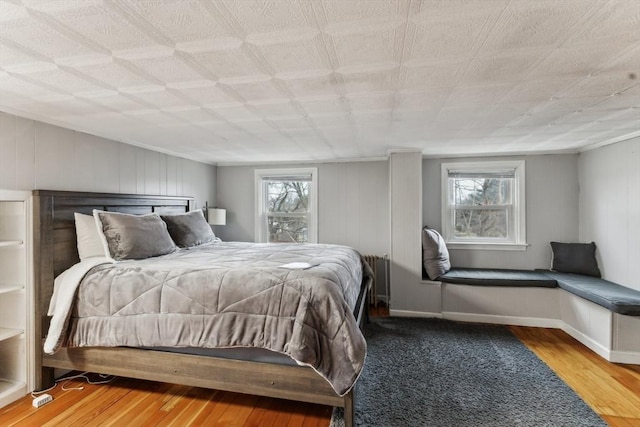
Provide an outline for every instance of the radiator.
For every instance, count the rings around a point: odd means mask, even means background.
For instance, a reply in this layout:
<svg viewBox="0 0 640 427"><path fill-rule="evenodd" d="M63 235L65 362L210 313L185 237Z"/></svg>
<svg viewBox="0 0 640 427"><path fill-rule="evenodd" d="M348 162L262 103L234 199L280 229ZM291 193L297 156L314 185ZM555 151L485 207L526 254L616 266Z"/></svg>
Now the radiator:
<svg viewBox="0 0 640 427"><path fill-rule="evenodd" d="M384 279L385 303L388 302L389 298L387 285L388 265L388 258L386 255L382 256L376 255L363 255L363 258L367 264L371 267L374 275L373 282L370 290L369 297L370 305L376 306L378 302L378 285L381 281L378 279ZM378 267L379 261L384 261L384 275L378 275Z"/></svg>

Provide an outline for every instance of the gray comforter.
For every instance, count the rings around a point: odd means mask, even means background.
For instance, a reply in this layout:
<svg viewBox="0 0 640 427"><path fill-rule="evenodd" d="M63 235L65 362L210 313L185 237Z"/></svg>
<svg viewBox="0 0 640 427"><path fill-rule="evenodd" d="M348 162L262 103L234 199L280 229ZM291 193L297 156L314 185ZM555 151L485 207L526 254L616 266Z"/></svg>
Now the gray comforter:
<svg viewBox="0 0 640 427"><path fill-rule="evenodd" d="M69 334L66 338L65 346L197 347L210 348L239 347L259 347L286 354L299 363L310 366L325 378L340 396L348 392L360 374L366 354L366 343L356 323L353 312L363 275L371 273L367 266L363 269L360 255L351 248L333 245L293 245L222 242L144 260L104 264L92 268L79 285L76 304L71 314ZM307 269L289 269L282 266L292 262L306 262L315 266Z"/></svg>

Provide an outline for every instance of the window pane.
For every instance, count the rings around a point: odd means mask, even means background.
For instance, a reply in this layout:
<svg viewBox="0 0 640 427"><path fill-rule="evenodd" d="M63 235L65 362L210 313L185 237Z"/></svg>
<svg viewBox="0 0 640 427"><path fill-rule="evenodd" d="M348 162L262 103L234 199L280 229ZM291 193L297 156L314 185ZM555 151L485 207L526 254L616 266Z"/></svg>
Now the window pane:
<svg viewBox="0 0 640 427"><path fill-rule="evenodd" d="M299 212L308 212L310 181L265 181L267 212L282 212L286 213Z"/></svg>
<svg viewBox="0 0 640 427"><path fill-rule="evenodd" d="M277 216L279 217L268 216L268 243L304 243L308 242L308 220L307 216Z"/></svg>
<svg viewBox="0 0 640 427"><path fill-rule="evenodd" d="M453 204L460 206L510 205L512 201L513 178L479 178L451 178L453 189Z"/></svg>
<svg viewBox="0 0 640 427"><path fill-rule="evenodd" d="M459 238L500 238L505 239L509 237L508 232L508 213L506 209L456 209L454 212L454 237Z"/></svg>
<svg viewBox="0 0 640 427"><path fill-rule="evenodd" d="M258 199L256 205L256 240L263 242L303 242L316 243L318 239L317 232L317 168L287 168L285 169L271 169L255 170L254 174Z"/></svg>
<svg viewBox="0 0 640 427"><path fill-rule="evenodd" d="M445 241L457 244L456 248L477 248L483 250L487 248L511 249L511 245L522 245L523 250L526 243L525 208L525 160L514 160L512 161L487 161L443 163L441 167L441 180L443 200L442 211L442 230Z"/></svg>

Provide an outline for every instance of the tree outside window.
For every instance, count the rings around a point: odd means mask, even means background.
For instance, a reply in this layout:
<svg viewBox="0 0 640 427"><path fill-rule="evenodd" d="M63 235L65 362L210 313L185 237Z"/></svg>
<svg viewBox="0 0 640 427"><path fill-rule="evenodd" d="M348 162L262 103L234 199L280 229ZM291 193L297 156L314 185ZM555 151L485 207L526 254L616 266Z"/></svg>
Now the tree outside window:
<svg viewBox="0 0 640 427"><path fill-rule="evenodd" d="M453 187L454 205L454 220L453 235L458 238L487 238L508 239L510 235L509 224L510 212L512 208L512 198L513 178L497 178L470 177L466 178L451 178Z"/></svg>
<svg viewBox="0 0 640 427"><path fill-rule="evenodd" d="M297 168L295 169L267 169L255 171L256 179L257 210L256 215L256 240L261 242L276 243L317 243L317 219L316 215L317 203L317 188L316 184L317 168Z"/></svg>
<svg viewBox="0 0 640 427"><path fill-rule="evenodd" d="M497 249L515 249L522 250L526 247L525 232L525 208L524 161L500 161L498 162L468 162L448 163L442 164L442 233L447 243L453 247L490 248L486 245L498 245L503 247L491 246Z"/></svg>
<svg viewBox="0 0 640 427"><path fill-rule="evenodd" d="M308 242L309 214L309 199L310 181L291 181L269 180L264 182L267 198L267 216L268 242L290 242L304 243Z"/></svg>

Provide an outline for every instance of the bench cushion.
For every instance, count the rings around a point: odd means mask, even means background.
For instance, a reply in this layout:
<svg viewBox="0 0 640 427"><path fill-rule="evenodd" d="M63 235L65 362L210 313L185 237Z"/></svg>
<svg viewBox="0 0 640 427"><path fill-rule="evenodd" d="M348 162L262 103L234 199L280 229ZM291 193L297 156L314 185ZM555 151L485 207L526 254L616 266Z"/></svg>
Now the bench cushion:
<svg viewBox="0 0 640 427"><path fill-rule="evenodd" d="M490 269L467 268L455 268L437 278L442 282L456 284L483 286L531 287L547 287L552 288L557 287L556 280L539 271L522 270Z"/></svg>
<svg viewBox="0 0 640 427"><path fill-rule="evenodd" d="M624 286L595 277L568 273L546 272L547 276L556 280L559 287L567 291L604 307L614 312L621 314L635 316L640 316L640 291L635 290Z"/></svg>

